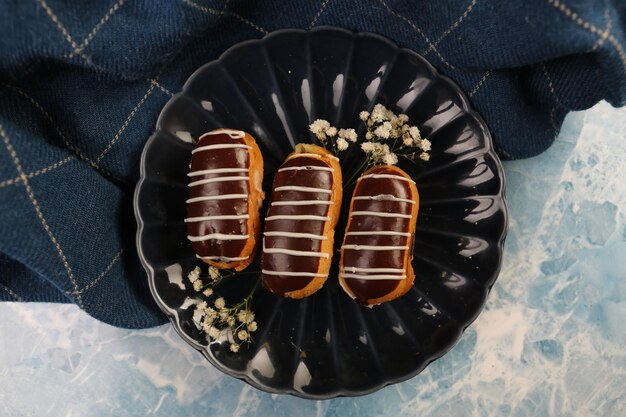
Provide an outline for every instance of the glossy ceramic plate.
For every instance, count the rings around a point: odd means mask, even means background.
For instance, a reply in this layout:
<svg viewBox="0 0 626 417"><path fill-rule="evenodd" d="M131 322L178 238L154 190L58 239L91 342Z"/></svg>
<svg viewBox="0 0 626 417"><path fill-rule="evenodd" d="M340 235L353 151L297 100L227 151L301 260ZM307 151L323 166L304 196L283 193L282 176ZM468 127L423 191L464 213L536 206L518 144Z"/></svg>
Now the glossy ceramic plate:
<svg viewBox="0 0 626 417"><path fill-rule="evenodd" d="M503 172L484 121L469 107L468 101L457 85L441 75L424 59L378 35L325 27L311 31L283 30L232 47L219 58L194 72L183 88L163 109L153 136L146 143L141 162L141 178L135 194L139 253L148 274L153 295L179 334L220 370L265 391L315 398L361 395L412 377L451 348L468 325L477 317L500 268L507 225ZM233 354L227 343L209 342L192 320L195 303L204 297L195 293L185 277L199 263L187 241L184 221L188 166L192 148L191 139L220 126L245 130L255 136L265 159L265 190L269 193L275 171L299 141L313 142L307 125L320 117L339 127L359 127L358 112L371 109L379 102L396 112L406 113L432 143L431 161L400 165L418 184L421 202L416 231L413 266L416 273L414 288L403 297L371 309L356 304L338 287L336 260L324 289L303 300L282 299L260 288L255 295L252 306L259 327L253 344ZM242 274L229 278L216 292L229 302L241 299L258 280L258 259ZM356 145L340 156L345 178L355 171L363 155ZM351 193L346 193L335 244L341 245Z"/></svg>

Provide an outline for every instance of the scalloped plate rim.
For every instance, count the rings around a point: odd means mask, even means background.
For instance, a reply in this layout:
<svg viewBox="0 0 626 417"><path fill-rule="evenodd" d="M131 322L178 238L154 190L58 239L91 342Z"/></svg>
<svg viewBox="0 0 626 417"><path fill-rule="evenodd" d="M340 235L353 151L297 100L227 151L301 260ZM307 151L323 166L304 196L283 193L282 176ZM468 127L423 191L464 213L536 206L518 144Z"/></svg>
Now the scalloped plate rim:
<svg viewBox="0 0 626 417"><path fill-rule="evenodd" d="M163 107L155 124L155 130L144 145L140 160L140 178L134 190L133 205L137 225L136 242L138 255L148 277L150 291L158 306L168 318L176 333L187 343L202 354L220 372L238 379L262 391L272 394L287 394L306 399L321 400L343 397L353 397L371 394L387 386L406 381L418 375L428 366L445 355L458 343L465 331L481 314L489 294L501 271L504 252L504 246L508 231L509 217L506 201L506 178L500 159L496 152L488 125L479 113L472 108L464 91L451 78L440 73L434 66L418 53L410 49L402 47L392 40L374 32L354 32L344 28L324 25L316 27L310 30L290 28L273 31L260 38L242 41L229 47L217 58L199 67L188 77L180 91L173 95ZM445 82L460 98L464 111L477 121L485 139L485 151L481 154L490 154L495 160L498 173L501 179L499 193L494 195L502 199L503 226L496 246L499 257L499 262L488 284L476 313L463 324L459 336L448 346L435 354L421 366L402 376L389 379L367 389L357 391L346 389L340 389L326 394L316 395L292 389L284 390L276 389L259 383L243 372L235 371L224 366L209 354L210 345L203 346L185 333L180 326L177 314L170 309L160 297L155 287L155 271L146 259L141 247L141 241L145 223L139 209L139 200L143 184L146 180L145 163L147 151L162 131L161 120L167 109L178 97L184 95L188 87L198 75L203 73L206 68L227 56L231 51L243 46L261 43L267 39L286 34L296 34L309 36L313 33L323 31L344 33L354 37L370 37L383 41L400 52L408 54L418 59L429 70L431 74Z"/></svg>

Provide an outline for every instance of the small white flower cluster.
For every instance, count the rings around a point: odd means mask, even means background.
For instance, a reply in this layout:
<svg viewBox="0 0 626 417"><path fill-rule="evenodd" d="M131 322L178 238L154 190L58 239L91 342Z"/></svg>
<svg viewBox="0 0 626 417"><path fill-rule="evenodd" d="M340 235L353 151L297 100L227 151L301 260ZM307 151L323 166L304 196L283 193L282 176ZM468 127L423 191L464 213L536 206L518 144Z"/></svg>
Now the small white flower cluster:
<svg viewBox="0 0 626 417"><path fill-rule="evenodd" d="M229 347L232 352L237 352L242 344L252 342L251 334L257 330L257 325L254 314L250 309L250 304L252 297L253 292L234 306L228 307L224 298L220 297L214 300L213 306L209 306L208 301L203 301L197 304L193 316L193 321L207 334L209 341L220 339L222 332L233 334L233 340ZM201 271L198 266L188 273L188 278L196 292L200 292L207 297L213 295L212 286L224 278L216 267L210 266L208 270L208 274L210 281L206 288L200 277Z"/></svg>
<svg viewBox="0 0 626 417"><path fill-rule="evenodd" d="M204 285L203 281L200 278L201 271L200 267L196 266L192 271L190 271L188 275L188 279L192 285L194 290L197 292L201 290Z"/></svg>
<svg viewBox="0 0 626 417"><path fill-rule="evenodd" d="M399 155L413 161L416 157L427 162L430 158L431 142L422 137L418 127L409 125L409 117L405 114L397 115L379 103L375 105L371 113L364 111L360 112L359 117L364 123L366 127L365 140L361 145L361 149L366 153L366 166L372 166L380 164L393 165L398 163ZM327 120L318 119L308 126L311 131L325 148L332 150L335 155L347 149L351 143L356 143L358 138L355 129L338 129L330 124Z"/></svg>
<svg viewBox="0 0 626 417"><path fill-rule="evenodd" d="M365 142L361 144L361 149L366 153L373 164L379 163L381 162L387 165L395 165L398 161L397 155L391 151L388 145L377 142Z"/></svg>
<svg viewBox="0 0 626 417"><path fill-rule="evenodd" d="M192 285L194 291L198 292L202 292L205 296L210 297L213 293L213 289L210 287L219 281L222 277L218 269L212 266L209 267L208 274L211 281L207 287L201 278L200 279L201 271L200 267L196 266L193 270L188 273L188 279Z"/></svg>
<svg viewBox="0 0 626 417"><path fill-rule="evenodd" d="M357 132L353 129L338 129L330 124L328 121L321 119L317 119L311 124L309 126L310 131L314 134L324 147L328 149L331 145L331 149L335 155L342 151L346 150L349 146L349 144L357 141Z"/></svg>
<svg viewBox="0 0 626 417"><path fill-rule="evenodd" d="M398 154L411 159L417 156L424 161L428 161L430 157L429 152L432 144L427 139L423 139L417 126L412 126L408 124L409 117L405 114L397 115L381 104L376 104L371 113L364 111L360 112L359 117L366 125L367 131L365 136L366 142L362 143L361 147L368 157L368 165L375 165L379 164L394 165L398 162ZM384 141L392 141L390 146Z"/></svg>

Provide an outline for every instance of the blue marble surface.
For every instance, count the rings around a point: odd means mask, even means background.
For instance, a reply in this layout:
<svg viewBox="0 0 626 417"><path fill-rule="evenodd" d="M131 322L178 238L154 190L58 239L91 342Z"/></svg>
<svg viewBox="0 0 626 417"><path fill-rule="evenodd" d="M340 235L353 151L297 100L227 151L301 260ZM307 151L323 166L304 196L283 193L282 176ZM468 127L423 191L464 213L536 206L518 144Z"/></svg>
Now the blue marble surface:
<svg viewBox="0 0 626 417"><path fill-rule="evenodd" d="M505 163L511 219L502 273L492 291L484 311L454 349L415 378L365 397L315 401L263 393L212 368L200 354L188 347L168 325L140 331L117 329L96 321L71 305L1 303L0 313L0 416L141 416L398 416L568 416L626 417L626 109L614 109L603 102L589 111L570 114L554 146L537 158Z"/></svg>

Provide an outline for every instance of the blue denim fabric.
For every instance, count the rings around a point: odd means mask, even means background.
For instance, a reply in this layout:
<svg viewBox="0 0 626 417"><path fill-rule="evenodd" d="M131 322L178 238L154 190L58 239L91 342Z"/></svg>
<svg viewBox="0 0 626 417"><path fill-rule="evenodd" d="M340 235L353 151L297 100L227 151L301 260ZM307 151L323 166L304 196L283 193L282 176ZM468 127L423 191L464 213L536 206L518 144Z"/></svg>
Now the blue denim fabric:
<svg viewBox="0 0 626 417"><path fill-rule="evenodd" d="M156 325L165 320L152 301L135 249L135 227L131 204L140 153L163 105L197 67L215 58L233 44L282 28L330 25L379 33L425 56L439 70L460 84L491 128L498 152L505 159L526 158L540 153L552 144L567 111L587 108L603 99L618 107L626 103L626 2L619 0L537 0L515 1L487 0L317 0L313 1L247 0L3 0L0 5L0 251L0 300L72 302L100 320L117 326L138 328Z"/></svg>

